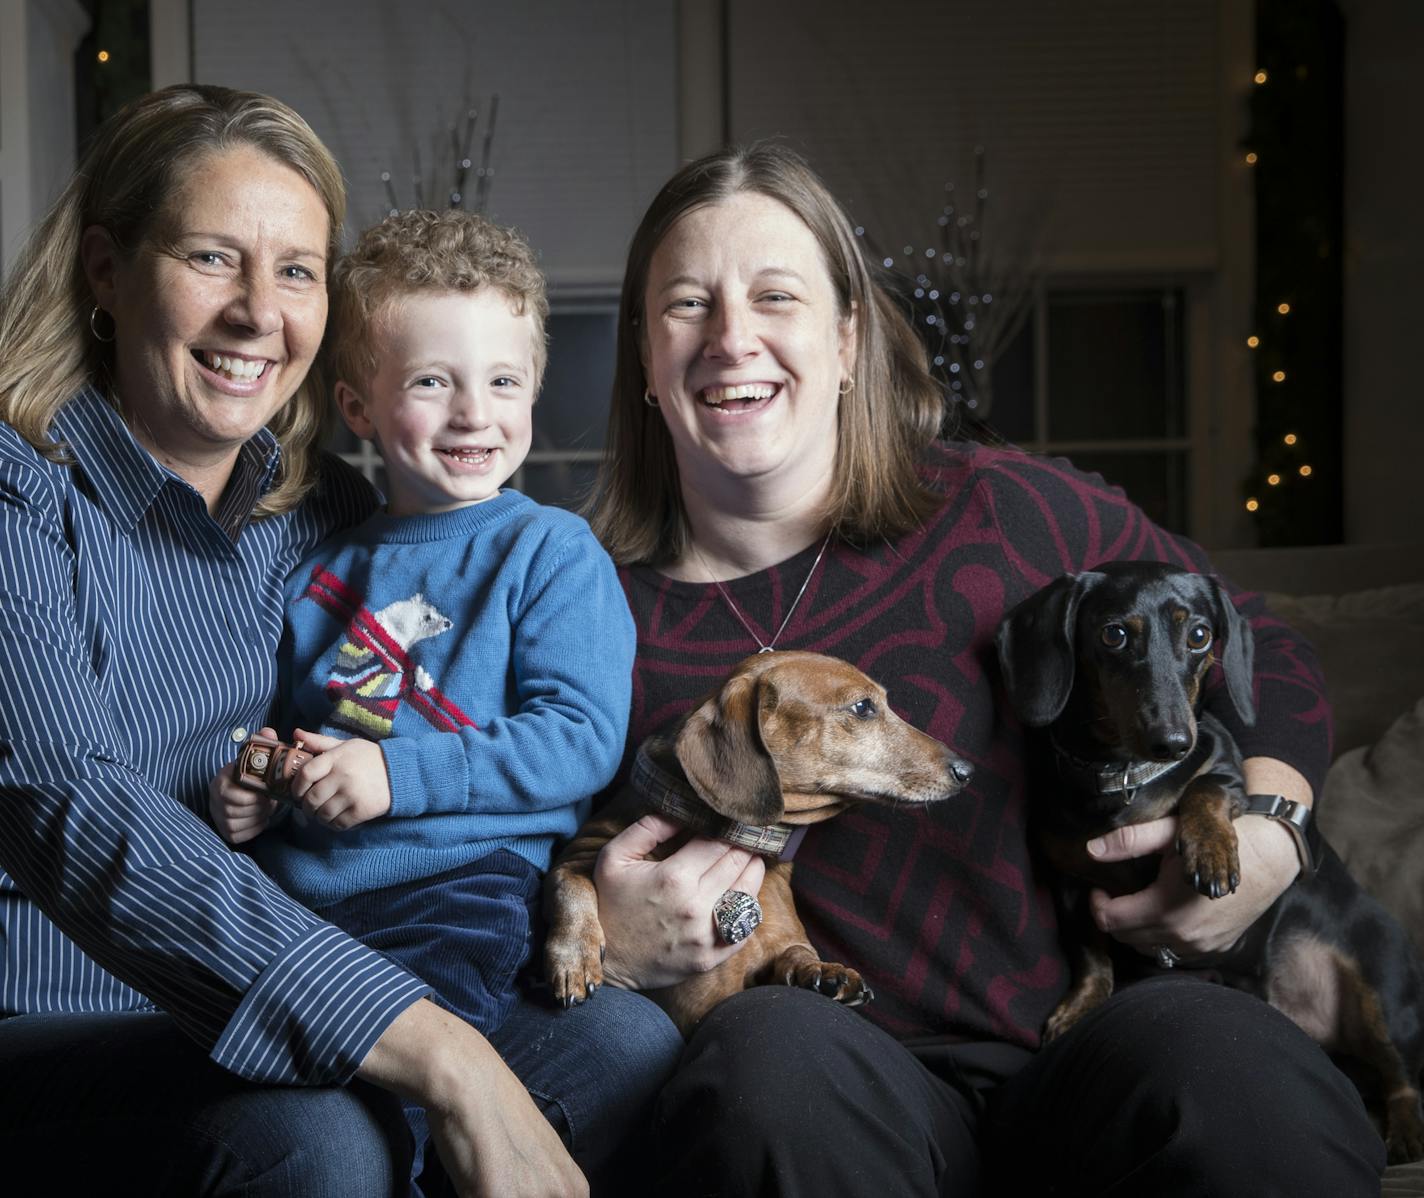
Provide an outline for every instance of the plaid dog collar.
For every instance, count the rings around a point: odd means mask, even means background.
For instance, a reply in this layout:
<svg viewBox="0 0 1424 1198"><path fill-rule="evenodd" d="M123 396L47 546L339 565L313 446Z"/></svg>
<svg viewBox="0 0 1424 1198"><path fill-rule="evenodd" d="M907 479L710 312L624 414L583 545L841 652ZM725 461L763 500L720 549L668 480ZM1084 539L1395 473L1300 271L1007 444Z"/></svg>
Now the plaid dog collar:
<svg viewBox="0 0 1424 1198"><path fill-rule="evenodd" d="M631 785L651 808L682 825L694 833L744 848L763 856L784 861L792 859L806 831L806 826L781 823L765 826L742 824L714 813L696 793L684 777L663 768L653 761L645 744L638 749L630 779Z"/></svg>

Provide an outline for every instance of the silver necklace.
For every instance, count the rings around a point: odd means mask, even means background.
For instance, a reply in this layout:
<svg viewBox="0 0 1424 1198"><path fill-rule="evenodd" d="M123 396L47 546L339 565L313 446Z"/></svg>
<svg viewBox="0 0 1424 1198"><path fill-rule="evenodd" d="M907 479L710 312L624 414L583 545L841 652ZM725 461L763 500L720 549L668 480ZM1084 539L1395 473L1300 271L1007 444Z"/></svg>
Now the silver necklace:
<svg viewBox="0 0 1424 1198"><path fill-rule="evenodd" d="M712 576L713 572L695 543L691 547L728 607L758 646L758 654L772 652L798 606L827 549L832 534L832 530L827 533L808 573L780 625L768 643L762 641L719 580Z"/></svg>

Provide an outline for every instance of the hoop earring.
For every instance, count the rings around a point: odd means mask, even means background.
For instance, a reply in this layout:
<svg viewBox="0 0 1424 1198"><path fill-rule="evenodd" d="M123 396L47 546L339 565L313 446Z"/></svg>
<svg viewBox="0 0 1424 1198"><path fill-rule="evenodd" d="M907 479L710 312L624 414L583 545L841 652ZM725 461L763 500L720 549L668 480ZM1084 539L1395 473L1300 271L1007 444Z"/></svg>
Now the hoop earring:
<svg viewBox="0 0 1424 1198"><path fill-rule="evenodd" d="M643 395L643 401L650 407L655 409L660 407L659 403L656 396L652 395L649 389L645 388Z"/></svg>
<svg viewBox="0 0 1424 1198"><path fill-rule="evenodd" d="M838 396L844 397L852 392L856 386L853 378L846 378L838 387L837 392Z"/></svg>
<svg viewBox="0 0 1424 1198"><path fill-rule="evenodd" d="M112 315L97 305L90 311L89 326L91 333L98 342L105 343L112 343L115 339L116 332ZM102 335L95 322L101 313L109 318L110 324L110 331L108 336Z"/></svg>

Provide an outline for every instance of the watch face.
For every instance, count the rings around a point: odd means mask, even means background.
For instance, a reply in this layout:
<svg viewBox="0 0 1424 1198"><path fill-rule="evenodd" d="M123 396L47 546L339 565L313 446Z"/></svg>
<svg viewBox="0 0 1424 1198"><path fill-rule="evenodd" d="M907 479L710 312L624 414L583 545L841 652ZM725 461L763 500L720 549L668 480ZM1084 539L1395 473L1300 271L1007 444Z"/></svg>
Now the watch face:
<svg viewBox="0 0 1424 1198"><path fill-rule="evenodd" d="M287 789L291 775L311 756L277 741L255 734L243 746L239 753L235 770L236 780L241 786L280 797Z"/></svg>

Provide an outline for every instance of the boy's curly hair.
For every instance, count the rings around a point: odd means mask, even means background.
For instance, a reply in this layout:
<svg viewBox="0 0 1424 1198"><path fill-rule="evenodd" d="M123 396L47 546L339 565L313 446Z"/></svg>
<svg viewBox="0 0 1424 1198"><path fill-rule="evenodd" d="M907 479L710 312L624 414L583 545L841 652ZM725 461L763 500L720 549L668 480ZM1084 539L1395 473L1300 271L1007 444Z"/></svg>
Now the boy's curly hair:
<svg viewBox="0 0 1424 1198"><path fill-rule="evenodd" d="M451 208L443 211L413 210L393 215L362 233L353 249L341 258L331 274L327 351L331 380L356 384L370 378L376 368L372 332L381 315L408 296L423 293L476 291L484 287L495 287L509 297L516 313L532 315L535 388L541 383L547 359L545 324L548 313L546 283L528 243L513 229L501 227L478 215Z"/></svg>

